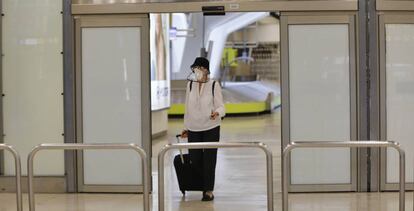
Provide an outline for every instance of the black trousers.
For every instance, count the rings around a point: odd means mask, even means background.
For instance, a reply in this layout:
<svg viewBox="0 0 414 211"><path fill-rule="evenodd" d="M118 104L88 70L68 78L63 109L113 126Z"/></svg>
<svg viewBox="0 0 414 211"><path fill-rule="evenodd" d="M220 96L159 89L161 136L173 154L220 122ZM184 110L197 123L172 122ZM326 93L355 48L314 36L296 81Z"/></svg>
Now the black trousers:
<svg viewBox="0 0 414 211"><path fill-rule="evenodd" d="M189 149L189 153L191 161L203 177L204 191L214 191L215 176L215 172L217 157L217 149ZM218 142L220 137L220 126L206 131L188 131L188 142Z"/></svg>

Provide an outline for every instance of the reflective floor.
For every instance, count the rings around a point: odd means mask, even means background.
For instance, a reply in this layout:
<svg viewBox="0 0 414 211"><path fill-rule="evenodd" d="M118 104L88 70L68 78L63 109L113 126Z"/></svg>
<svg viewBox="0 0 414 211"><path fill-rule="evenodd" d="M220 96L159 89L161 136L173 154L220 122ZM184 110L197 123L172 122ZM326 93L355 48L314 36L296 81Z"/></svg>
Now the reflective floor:
<svg viewBox="0 0 414 211"><path fill-rule="evenodd" d="M398 194L394 193L333 193L329 194L290 194L290 211L398 211ZM134 194L36 194L36 211L142 211L142 197ZM199 201L199 194L191 194L186 199L182 199L181 196L175 196L166 201L166 210L171 211L175 210L188 211L266 211L265 199L264 194L253 196L248 194L242 197L238 194L235 195L229 192L217 192L215 202L203 202ZM0 211L16 211L15 198L15 194L0 194ZM412 192L407 193L406 211L412 211ZM275 211L281 211L280 200L280 193L275 196ZM27 203L27 198L25 194L24 201L24 211L28 210ZM151 210L157 210L155 203Z"/></svg>
<svg viewBox="0 0 414 211"><path fill-rule="evenodd" d="M184 198L179 190L171 161L176 152L169 153L166 158L166 187L165 206L168 211L255 211L266 211L266 198L265 157L260 150L252 149L219 149L216 178L215 195L215 202L201 202L201 192L191 192ZM274 158L274 186L275 194L274 198L275 210L281 211L280 164L280 111L272 114L248 117L228 117L223 121L221 139L223 141L259 141L264 142L272 149ZM290 210L299 211L398 211L398 193L326 193L324 194L290 194ZM36 211L53 211L57 210L70 211L131 211L142 210L142 195L132 194L36 194ZM169 124L170 128L167 135L153 141L153 167L154 193L152 201L152 210L158 210L157 183L157 164L156 155L167 142L175 142L175 134L179 133L183 126L181 119L172 119ZM0 211L16 211L15 194L0 194ZM411 192L407 194L406 210L413 210L412 200L413 196ZM27 195L24 194L24 210L28 210Z"/></svg>

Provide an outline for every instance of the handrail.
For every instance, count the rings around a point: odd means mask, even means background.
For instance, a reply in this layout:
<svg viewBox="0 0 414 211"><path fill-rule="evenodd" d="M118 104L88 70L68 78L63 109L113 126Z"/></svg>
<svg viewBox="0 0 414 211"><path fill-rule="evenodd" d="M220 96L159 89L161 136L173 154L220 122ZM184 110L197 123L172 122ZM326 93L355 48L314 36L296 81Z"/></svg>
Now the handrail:
<svg viewBox="0 0 414 211"><path fill-rule="evenodd" d="M149 204L149 177L148 160L146 152L136 144L82 144L41 144L32 149L28 156L28 174L29 196L29 211L35 211L35 202L33 186L33 161L35 156L38 151L43 150L84 150L88 149L97 150L111 150L128 149L136 151L140 156L142 161L143 175L143 185L144 211L150 211Z"/></svg>
<svg viewBox="0 0 414 211"><path fill-rule="evenodd" d="M283 194L282 195L283 211L288 211L289 207L288 202L288 161L288 157L293 149L298 148L350 148L373 147L389 148L387 147L395 148L399 152L400 158L400 170L399 193L399 211L405 211L405 151L401 148L399 143L391 141L342 141L338 142L332 141L296 141L298 142L293 142L287 145L283 152L283 168L282 175L283 185L282 190Z"/></svg>
<svg viewBox="0 0 414 211"><path fill-rule="evenodd" d="M158 182L158 187L159 211L165 211L164 190L164 160L166 152L173 149L204 149L227 148L259 148L263 150L266 155L267 171L267 203L268 211L273 211L273 174L272 153L265 144L258 142L233 142L229 143L207 142L201 143L186 143L172 144L168 144L159 152L158 157L158 171L159 175Z"/></svg>
<svg viewBox="0 0 414 211"><path fill-rule="evenodd" d="M13 156L15 161L15 165L16 189L16 199L17 209L18 211L22 211L23 210L22 203L22 197L21 178L21 162L19 154L14 148L13 146L6 144L0 144L0 149L3 150L9 151Z"/></svg>

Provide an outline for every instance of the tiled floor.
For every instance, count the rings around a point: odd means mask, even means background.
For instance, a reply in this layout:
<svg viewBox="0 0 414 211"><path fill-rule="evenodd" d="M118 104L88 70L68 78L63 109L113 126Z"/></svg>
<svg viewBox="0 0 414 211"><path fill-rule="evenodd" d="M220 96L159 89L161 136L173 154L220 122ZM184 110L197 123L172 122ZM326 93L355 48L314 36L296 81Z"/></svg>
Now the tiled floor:
<svg viewBox="0 0 414 211"><path fill-rule="evenodd" d="M178 189L174 170L170 161L177 152L169 153L166 159L166 187L166 210L171 211L257 211L266 211L265 157L260 150L250 149L219 149L216 179L215 202L201 202L201 192L190 192L184 199ZM272 149L274 158L274 184L275 194L274 198L275 210L281 211L280 176L280 112L272 114L252 117L236 117L226 118L222 126L222 141L263 141ZM398 193L326 193L324 194L290 194L290 210L300 211L398 211ZM134 194L36 194L36 211L131 211L142 210L142 196ZM156 156L160 149L168 142L175 142L175 134L180 132L182 125L182 120L174 119L170 121L168 135L153 141L153 166L154 192L152 200L152 210L158 210L157 183L157 163ZM0 194L0 211L15 211L15 194ZM406 210L412 211L412 193L407 193ZM28 210L27 195L24 195L24 210Z"/></svg>

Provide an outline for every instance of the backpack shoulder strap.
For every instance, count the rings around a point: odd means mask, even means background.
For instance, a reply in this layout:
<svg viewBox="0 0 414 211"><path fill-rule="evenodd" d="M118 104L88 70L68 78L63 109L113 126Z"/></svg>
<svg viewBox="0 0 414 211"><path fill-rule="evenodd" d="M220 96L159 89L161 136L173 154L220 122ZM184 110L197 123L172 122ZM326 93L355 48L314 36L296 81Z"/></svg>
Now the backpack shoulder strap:
<svg viewBox="0 0 414 211"><path fill-rule="evenodd" d="M215 91L214 93L215 87L215 85L216 81L213 81L212 90L212 92L213 98L215 94L214 95Z"/></svg>
<svg viewBox="0 0 414 211"><path fill-rule="evenodd" d="M191 93L193 83L192 79L190 82L190 91Z"/></svg>

